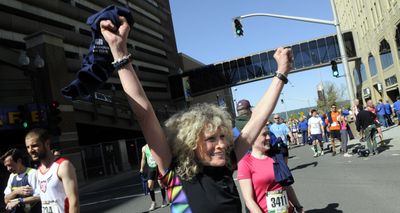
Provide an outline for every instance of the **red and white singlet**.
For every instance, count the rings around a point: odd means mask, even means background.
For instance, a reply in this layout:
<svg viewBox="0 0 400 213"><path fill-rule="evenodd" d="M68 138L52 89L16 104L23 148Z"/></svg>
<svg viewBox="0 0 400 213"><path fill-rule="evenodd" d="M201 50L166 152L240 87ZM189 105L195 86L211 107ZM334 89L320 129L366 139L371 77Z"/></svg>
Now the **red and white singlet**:
<svg viewBox="0 0 400 213"><path fill-rule="evenodd" d="M64 190L63 184L61 180L58 175L58 170L61 163L67 159L63 158L59 158L53 163L47 172L41 171L44 169L42 165L40 165L37 171L37 177L38 185L40 188L40 196L42 207L42 213L68 213L69 209L69 204L68 199Z"/></svg>

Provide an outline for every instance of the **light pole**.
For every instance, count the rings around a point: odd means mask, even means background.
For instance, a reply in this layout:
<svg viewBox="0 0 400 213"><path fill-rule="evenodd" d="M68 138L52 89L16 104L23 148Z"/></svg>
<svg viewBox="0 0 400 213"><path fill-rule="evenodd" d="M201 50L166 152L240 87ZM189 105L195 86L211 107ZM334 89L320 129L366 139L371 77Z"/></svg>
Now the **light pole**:
<svg viewBox="0 0 400 213"><path fill-rule="evenodd" d="M281 102L284 106L285 110L286 119L285 119L287 123L289 117L288 116L286 105L285 101L284 98L285 100L284 94L285 93L281 92L282 97Z"/></svg>
<svg viewBox="0 0 400 213"><path fill-rule="evenodd" d="M293 20L320 24L331 25L335 26L337 34L338 41L341 58L342 63L343 63L345 74L348 93L350 100L350 101L353 106L353 100L355 99L352 81L351 82L350 76L350 72L348 64L348 59L344 44L343 38L340 27L339 20L338 22L336 7L334 3L334 0L330 0L334 19L333 21L327 20L316 19L301 17L281 15L265 13L254 13L240 16L233 19L234 21L256 16L264 16L277 18Z"/></svg>
<svg viewBox="0 0 400 213"><path fill-rule="evenodd" d="M29 69L30 59L27 55L25 51L21 51L18 61L21 66L24 70L24 75L29 75L31 81L31 85L35 104L36 104L36 109L38 114L38 120L39 124L41 123L43 118L43 114L40 107L38 94L38 90L37 88L39 84L38 83L38 77L40 70L44 67L45 63L44 61L39 54L36 55L34 60L33 62L35 69L36 70Z"/></svg>

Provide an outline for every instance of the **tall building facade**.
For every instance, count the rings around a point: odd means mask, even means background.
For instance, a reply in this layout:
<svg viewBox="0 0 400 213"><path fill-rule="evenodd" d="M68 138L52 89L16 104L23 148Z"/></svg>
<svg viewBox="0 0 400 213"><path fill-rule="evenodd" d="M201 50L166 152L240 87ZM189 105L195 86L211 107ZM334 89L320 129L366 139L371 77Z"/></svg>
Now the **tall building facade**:
<svg viewBox="0 0 400 213"><path fill-rule="evenodd" d="M364 101L370 97L376 103L379 99L388 100L392 103L399 94L399 88L398 79L400 79L400 1L396 0L335 0L335 4L337 9L339 22L343 31L352 31L357 52L360 59L355 62L350 63L350 68L352 72L352 80L356 88L355 89L358 98Z"/></svg>
<svg viewBox="0 0 400 213"><path fill-rule="evenodd" d="M128 7L133 13L134 23L128 40L128 49L134 56L133 65L146 93L154 107L158 117L162 120L168 116L168 109L175 109L171 102L168 76L178 71L179 63L169 1L161 0L50 0L37 0L33 1L19 0L0 0L0 81L0 136L2 140L0 147L0 153L11 147L24 147L24 135L32 127L48 127L52 115L51 108L58 101L61 113L57 116L61 132L54 134L54 140L64 154L69 156L75 162L78 171L82 176L85 172L80 170L90 152L97 156L104 148L94 149L82 156L81 148L108 141L118 141L113 148L122 152L116 154L122 169L131 156L126 154L132 151L137 154L138 144L126 143L125 138L141 137L141 131L129 107L118 76L115 72L98 91L92 94L92 100L83 100L67 101L59 91L73 80L81 66L82 60L88 52L89 45L92 39L90 27L85 23L87 18L103 8L113 4ZM21 111L21 105L29 120L28 127L21 125L21 117L26 116Z"/></svg>

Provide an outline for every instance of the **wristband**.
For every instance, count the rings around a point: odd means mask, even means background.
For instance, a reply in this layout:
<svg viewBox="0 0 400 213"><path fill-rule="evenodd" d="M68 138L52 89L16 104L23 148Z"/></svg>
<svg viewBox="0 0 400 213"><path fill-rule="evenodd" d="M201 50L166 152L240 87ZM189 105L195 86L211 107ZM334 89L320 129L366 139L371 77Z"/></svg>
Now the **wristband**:
<svg viewBox="0 0 400 213"><path fill-rule="evenodd" d="M112 64L114 68L114 70L119 70L126 65L130 63L132 59L132 55L131 54L127 54L129 55L124 56L121 58L117 59L112 62Z"/></svg>
<svg viewBox="0 0 400 213"><path fill-rule="evenodd" d="M274 76L275 77L276 77L282 81L285 83L283 84L287 84L288 82L288 78L283 74L279 72L276 72Z"/></svg>

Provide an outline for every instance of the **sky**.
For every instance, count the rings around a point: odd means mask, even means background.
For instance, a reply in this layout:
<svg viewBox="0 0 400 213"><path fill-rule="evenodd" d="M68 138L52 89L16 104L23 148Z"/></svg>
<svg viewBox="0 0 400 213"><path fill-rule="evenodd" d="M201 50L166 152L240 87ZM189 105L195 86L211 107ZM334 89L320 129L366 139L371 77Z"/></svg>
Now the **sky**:
<svg viewBox="0 0 400 213"><path fill-rule="evenodd" d="M265 17L253 17L242 20L244 37L236 37L233 29L232 18L251 13L268 13L328 20L334 20L329 0L245 0L171 0L170 4L178 51L183 53L205 64L210 64L233 59L268 50L334 34L336 33L334 26L325 25ZM340 88L344 88L346 84L345 78L333 78L330 66L298 73L288 74L289 82L284 88L280 99L284 99L284 104L279 101L274 112L279 112L306 107L315 106L317 98L317 87L320 82L332 82ZM271 78L231 88L234 100L248 99L255 106L271 82ZM342 65L338 64L340 75L344 73Z"/></svg>

